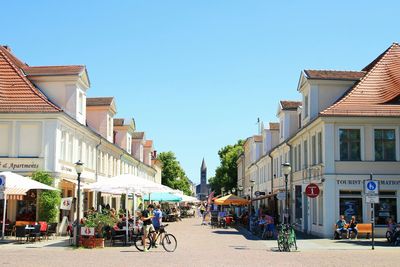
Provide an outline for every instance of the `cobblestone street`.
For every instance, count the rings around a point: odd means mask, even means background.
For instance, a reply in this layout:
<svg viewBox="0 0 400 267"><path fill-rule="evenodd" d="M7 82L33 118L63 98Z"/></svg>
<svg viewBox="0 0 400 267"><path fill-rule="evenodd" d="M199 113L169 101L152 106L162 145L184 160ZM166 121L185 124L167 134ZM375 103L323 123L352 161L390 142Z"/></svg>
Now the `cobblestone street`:
<svg viewBox="0 0 400 267"><path fill-rule="evenodd" d="M296 266L396 266L400 260L399 247L390 247L382 246L378 239L376 250L371 252L369 240L362 240L354 242L342 240L338 241L323 239L299 240L299 251L289 253L277 252L276 241L270 241L258 240L247 235L245 231L238 231L234 229L213 229L209 226L202 226L199 218L185 219L181 222L172 223L166 228L178 238L178 249L172 253L165 252L162 248L153 249L146 253L137 251L135 247L109 247L102 249L74 249L66 246L67 242L60 238L53 241L42 241L35 244L0 244L0 251L1 255L0 266L7 266L133 266L155 265L160 266Z"/></svg>

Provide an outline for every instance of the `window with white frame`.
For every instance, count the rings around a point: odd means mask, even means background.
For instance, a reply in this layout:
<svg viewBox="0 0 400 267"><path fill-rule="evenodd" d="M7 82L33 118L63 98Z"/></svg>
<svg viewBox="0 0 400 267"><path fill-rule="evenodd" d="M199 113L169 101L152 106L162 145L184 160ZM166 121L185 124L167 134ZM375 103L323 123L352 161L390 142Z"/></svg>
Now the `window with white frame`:
<svg viewBox="0 0 400 267"><path fill-rule="evenodd" d="M307 168L308 166L308 142L306 139L303 143L303 154L304 168Z"/></svg>
<svg viewBox="0 0 400 267"><path fill-rule="evenodd" d="M85 146L85 155L86 153L85 157L86 155L85 160L86 165L89 169L91 167L90 164L90 152L91 152L89 144L86 143Z"/></svg>
<svg viewBox="0 0 400 267"><path fill-rule="evenodd" d="M375 161L395 161L396 159L396 134L394 129L375 129L374 132L375 155Z"/></svg>
<svg viewBox="0 0 400 267"><path fill-rule="evenodd" d="M343 161L360 161L361 159L361 138L360 129L339 129L340 152L340 160Z"/></svg>
<svg viewBox="0 0 400 267"><path fill-rule="evenodd" d="M67 139L68 140L67 143L68 143L67 150L67 161L72 162L73 162L73 138L72 134L68 134Z"/></svg>
<svg viewBox="0 0 400 267"><path fill-rule="evenodd" d="M309 114L309 110L308 112L309 106L309 100L308 95L305 95L304 98L304 118L307 118Z"/></svg>
<svg viewBox="0 0 400 267"><path fill-rule="evenodd" d="M82 149L82 145L83 143L81 139L79 140L78 141L78 145L76 159L77 161L81 160L82 162L82 154L83 150Z"/></svg>
<svg viewBox="0 0 400 267"><path fill-rule="evenodd" d="M322 155L323 155L322 148L322 132L319 132L318 135L318 161L316 162L321 163L323 162Z"/></svg>
<svg viewBox="0 0 400 267"><path fill-rule="evenodd" d="M10 144L12 143L11 124L9 123L0 123L0 157L8 157L10 153Z"/></svg>
<svg viewBox="0 0 400 267"><path fill-rule="evenodd" d="M18 157L39 157L41 153L42 147L42 123L38 122L26 122L17 124L18 142Z"/></svg>
<svg viewBox="0 0 400 267"><path fill-rule="evenodd" d="M60 149L60 155L59 155L61 160L65 160L66 158L66 145L67 133L64 131L61 132Z"/></svg>
<svg viewBox="0 0 400 267"><path fill-rule="evenodd" d="M312 144L311 143L312 155L312 165L315 165L317 163L316 154L316 137L317 136L313 135L311 140Z"/></svg>

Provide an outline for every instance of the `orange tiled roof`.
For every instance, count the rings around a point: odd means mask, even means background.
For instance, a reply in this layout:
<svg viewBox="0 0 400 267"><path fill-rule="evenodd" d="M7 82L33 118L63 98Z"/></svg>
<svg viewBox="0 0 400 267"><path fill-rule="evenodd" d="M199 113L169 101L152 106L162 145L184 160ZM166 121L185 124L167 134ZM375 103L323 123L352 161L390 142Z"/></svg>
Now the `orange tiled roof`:
<svg viewBox="0 0 400 267"><path fill-rule="evenodd" d="M10 57L10 53L6 47L0 45L0 112L8 113L19 112L25 113L26 112L34 113L39 112L60 112L61 109L49 101L46 96L37 89L23 74L20 69L16 64L25 64L20 61Z"/></svg>
<svg viewBox="0 0 400 267"><path fill-rule="evenodd" d="M400 116L400 48L399 44L395 43L370 64L365 68L368 70L366 75L356 84L340 99L334 104L320 113L323 116Z"/></svg>
<svg viewBox="0 0 400 267"><path fill-rule="evenodd" d="M284 100L280 101L281 106L283 110L296 110L300 105L301 107L302 103L301 101L289 101Z"/></svg>
<svg viewBox="0 0 400 267"><path fill-rule="evenodd" d="M363 77L365 76L366 72L364 71L346 71L326 70L304 70L304 72L308 79L316 79L337 80L355 80L355 81L359 80Z"/></svg>

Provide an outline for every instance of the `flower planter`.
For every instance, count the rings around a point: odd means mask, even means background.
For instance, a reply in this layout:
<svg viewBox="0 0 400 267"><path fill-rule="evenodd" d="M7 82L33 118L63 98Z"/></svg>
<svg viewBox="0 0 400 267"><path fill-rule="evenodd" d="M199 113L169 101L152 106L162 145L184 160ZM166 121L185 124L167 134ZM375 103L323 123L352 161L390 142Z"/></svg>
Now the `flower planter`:
<svg viewBox="0 0 400 267"><path fill-rule="evenodd" d="M104 238L96 238L91 236L91 237L81 239L81 245L86 248L104 248Z"/></svg>

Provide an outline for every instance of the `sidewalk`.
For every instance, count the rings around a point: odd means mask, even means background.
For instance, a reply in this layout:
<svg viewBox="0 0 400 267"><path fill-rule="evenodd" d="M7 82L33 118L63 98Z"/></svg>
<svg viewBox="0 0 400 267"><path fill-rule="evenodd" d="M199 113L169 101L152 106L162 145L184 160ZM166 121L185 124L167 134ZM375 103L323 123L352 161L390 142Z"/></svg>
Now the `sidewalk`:
<svg viewBox="0 0 400 267"><path fill-rule="evenodd" d="M59 236L53 239L51 238L48 240L44 240L33 242L24 242L22 243L17 240L14 238L7 238L3 240L0 239L0 248L5 248L3 249L12 248L71 248L70 244L69 243L69 237L61 236Z"/></svg>
<svg viewBox="0 0 400 267"><path fill-rule="evenodd" d="M352 239L347 239L335 240L327 238L323 238L304 234L300 232L301 233L296 233L297 237L297 241L298 251L312 251L335 250L372 250L372 239L360 238L356 240ZM236 229L248 240L252 240L265 243L266 246L272 251L278 250L277 243L276 239L272 240L263 240L259 237L254 235L244 227L238 226ZM375 238L375 245L374 243L375 250L388 250L395 249L400 250L400 247L391 246L387 241L386 238Z"/></svg>

